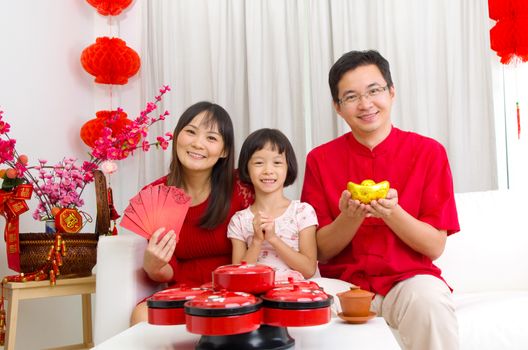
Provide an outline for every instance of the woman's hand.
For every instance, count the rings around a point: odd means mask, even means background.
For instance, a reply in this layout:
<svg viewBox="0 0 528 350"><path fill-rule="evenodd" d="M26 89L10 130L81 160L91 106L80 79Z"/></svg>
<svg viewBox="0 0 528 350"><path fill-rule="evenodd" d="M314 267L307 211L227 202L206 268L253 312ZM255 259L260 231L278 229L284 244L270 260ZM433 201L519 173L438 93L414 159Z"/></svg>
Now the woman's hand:
<svg viewBox="0 0 528 350"><path fill-rule="evenodd" d="M165 228L160 228L154 232L150 239L144 254L143 268L152 280L161 282L165 282L171 279L173 274L172 268L168 263L172 257L176 246L176 236L173 230L168 231L161 239L160 236L165 232Z"/></svg>

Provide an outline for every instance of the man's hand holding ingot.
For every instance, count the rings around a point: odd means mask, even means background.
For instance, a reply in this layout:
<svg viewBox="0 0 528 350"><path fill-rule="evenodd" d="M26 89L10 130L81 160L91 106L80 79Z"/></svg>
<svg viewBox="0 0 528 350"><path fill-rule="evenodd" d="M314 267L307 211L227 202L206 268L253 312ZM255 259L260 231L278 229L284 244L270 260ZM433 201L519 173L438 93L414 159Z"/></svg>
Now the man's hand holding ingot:
<svg viewBox="0 0 528 350"><path fill-rule="evenodd" d="M339 209L346 217L356 219L363 219L367 214L367 205L363 204L358 200L353 200L349 191L348 190L344 190L341 195L339 202Z"/></svg>
<svg viewBox="0 0 528 350"><path fill-rule="evenodd" d="M398 193L396 189L392 188L388 192L386 198L373 201L367 207L368 214L366 215L369 217L374 217L383 219L389 217L398 204Z"/></svg>

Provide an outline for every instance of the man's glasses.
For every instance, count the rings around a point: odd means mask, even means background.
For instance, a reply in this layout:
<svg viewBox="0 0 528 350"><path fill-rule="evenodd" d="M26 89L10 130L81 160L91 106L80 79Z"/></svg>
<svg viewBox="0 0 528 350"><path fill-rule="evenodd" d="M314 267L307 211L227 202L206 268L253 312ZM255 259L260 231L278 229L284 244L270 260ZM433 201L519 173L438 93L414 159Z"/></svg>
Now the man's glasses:
<svg viewBox="0 0 528 350"><path fill-rule="evenodd" d="M387 85L383 87L378 87L372 88L368 90L363 94L349 94L338 100L338 103L342 105L353 105L358 104L362 97L363 98L373 98L379 95L390 87Z"/></svg>

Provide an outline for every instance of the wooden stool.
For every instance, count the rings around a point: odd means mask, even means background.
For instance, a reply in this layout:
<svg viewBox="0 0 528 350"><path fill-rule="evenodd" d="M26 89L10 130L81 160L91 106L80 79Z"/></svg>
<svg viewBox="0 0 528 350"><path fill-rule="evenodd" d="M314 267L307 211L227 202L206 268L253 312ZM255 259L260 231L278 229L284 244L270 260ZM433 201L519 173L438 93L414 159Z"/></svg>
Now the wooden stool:
<svg viewBox="0 0 528 350"><path fill-rule="evenodd" d="M92 328L91 294L95 292L95 275L92 276L66 279L56 279L56 286L50 286L50 281L9 282L4 285L5 291L5 296L8 303L6 337L5 350L14 350L15 348L17 322L19 301L27 299L33 299L60 296L81 295L82 301L83 337L83 343L55 349L88 349L93 347Z"/></svg>

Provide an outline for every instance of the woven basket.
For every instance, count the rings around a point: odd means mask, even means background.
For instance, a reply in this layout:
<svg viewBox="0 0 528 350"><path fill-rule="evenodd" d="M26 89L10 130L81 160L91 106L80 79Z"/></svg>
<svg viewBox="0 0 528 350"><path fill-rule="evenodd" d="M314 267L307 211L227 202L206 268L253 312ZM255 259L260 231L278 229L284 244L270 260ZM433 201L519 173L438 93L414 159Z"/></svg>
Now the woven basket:
<svg viewBox="0 0 528 350"><path fill-rule="evenodd" d="M74 234L61 234L66 246L66 254L63 258L63 266L60 267L60 274L57 278L62 278L77 277L91 275L91 272L96 263L98 235L93 233L78 233ZM46 262L47 255L51 246L54 242L55 234L51 233L20 233L20 258L21 272L28 273L38 271Z"/></svg>
<svg viewBox="0 0 528 350"><path fill-rule="evenodd" d="M96 265L97 251L97 246L99 235L108 233L110 224L110 212L108 198L106 180L104 174L99 170L94 170L94 177L97 211L95 226L95 233L89 233L61 234L62 238L65 242L66 250L66 254L63 258L63 265L59 267L61 273L56 278L64 278L77 277L91 275L93 267ZM19 233L20 262L20 272L26 273L37 272L47 263L47 256L55 239L55 233Z"/></svg>

